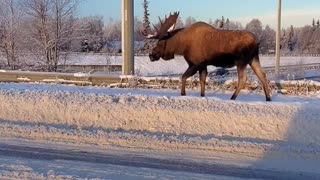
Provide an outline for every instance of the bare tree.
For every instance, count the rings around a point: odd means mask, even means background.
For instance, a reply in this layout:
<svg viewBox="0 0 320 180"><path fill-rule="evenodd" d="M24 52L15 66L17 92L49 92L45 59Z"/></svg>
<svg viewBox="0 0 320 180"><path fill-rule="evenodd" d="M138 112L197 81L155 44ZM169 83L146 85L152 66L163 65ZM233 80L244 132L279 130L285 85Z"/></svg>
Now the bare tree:
<svg viewBox="0 0 320 180"><path fill-rule="evenodd" d="M72 41L70 42L71 44L69 49L72 51L91 52L100 52L105 45L107 41L106 38L107 34L104 34L104 27L105 27L102 16L88 16L90 17L85 17L77 20L73 28L74 37Z"/></svg>
<svg viewBox="0 0 320 180"><path fill-rule="evenodd" d="M146 39L142 33L140 32L144 29L143 26L143 21L142 21L136 16L135 15L134 22L134 49L135 53L139 54L140 53L147 53L149 49L146 49L145 45L146 41ZM152 47L152 43L149 39L150 47L149 45L150 49Z"/></svg>
<svg viewBox="0 0 320 180"><path fill-rule="evenodd" d="M53 23L54 31L53 50L52 48L53 57L52 62L53 60L53 70L56 71L58 67L58 64L61 50L69 50L70 48L70 43L73 39L72 35L74 30L74 25L75 25L73 17L75 15L75 11L78 4L79 0L53 0L54 11L53 14L54 19Z"/></svg>
<svg viewBox="0 0 320 180"><path fill-rule="evenodd" d="M260 52L263 54L271 54L275 53L275 37L276 33L275 30L271 29L269 25L266 25L262 32L263 34L262 36L263 38L260 44Z"/></svg>
<svg viewBox="0 0 320 180"><path fill-rule="evenodd" d="M190 26L196 22L196 19L190 16L186 18L184 25L185 27L189 27Z"/></svg>
<svg viewBox="0 0 320 180"><path fill-rule="evenodd" d="M312 36L315 29L311 26L305 26L301 28L300 28L298 36L299 37L297 42L299 47L300 53L311 53L312 46L313 46L311 42Z"/></svg>
<svg viewBox="0 0 320 180"><path fill-rule="evenodd" d="M185 26L181 18L182 17L178 17L178 18L176 22L176 29L183 28Z"/></svg>
<svg viewBox="0 0 320 180"><path fill-rule="evenodd" d="M211 18L209 18L208 23L209 24L213 26L214 24L213 19Z"/></svg>
<svg viewBox="0 0 320 180"><path fill-rule="evenodd" d="M5 53L5 57L7 61L7 66L11 68L12 69L16 69L18 61L18 48L19 43L17 41L19 38L19 28L21 20L22 14L19 8L21 8L20 7L17 0L2 0L0 3L0 50Z"/></svg>
<svg viewBox="0 0 320 180"><path fill-rule="evenodd" d="M34 48L31 49L39 55L39 59L41 59L45 62L46 70L51 71L57 71L58 64L59 60L60 51L64 48L66 48L68 43L72 40L72 28L74 24L73 17L78 1L79 0L28 0L24 1L24 5L26 14L30 16L32 19L30 40L33 44Z"/></svg>
<svg viewBox="0 0 320 180"><path fill-rule="evenodd" d="M310 48L309 53L314 53L319 54L320 52L320 29L318 28L317 28L313 31L312 36L310 40Z"/></svg>
<svg viewBox="0 0 320 180"><path fill-rule="evenodd" d="M220 26L225 27L225 29L232 30L243 30L242 24L240 22L232 21L228 18L227 19L225 23L222 21L224 21L224 17L223 19L216 19L214 22L212 18L209 18L208 24L209 24L217 28L220 28Z"/></svg>
<svg viewBox="0 0 320 180"><path fill-rule="evenodd" d="M106 26L104 30L104 35L106 39L107 47L107 51L110 52L118 52L120 51L120 47L116 47L116 43L121 41L121 22L120 20L116 21L110 20L108 24Z"/></svg>
<svg viewBox="0 0 320 180"><path fill-rule="evenodd" d="M247 24L245 29L253 33L257 36L257 37L260 42L263 38L263 35L262 30L263 30L261 21L258 19L254 19L252 20Z"/></svg>
<svg viewBox="0 0 320 180"><path fill-rule="evenodd" d="M241 23L239 22L234 21L230 21L228 27L229 30L243 30L244 29Z"/></svg>
<svg viewBox="0 0 320 180"><path fill-rule="evenodd" d="M83 29L82 33L84 33L82 37L83 38L88 41L88 51L99 52L104 46L106 42L106 39L103 32L104 26L103 17L99 16L91 16L93 17L88 17L83 19L82 21L84 29Z"/></svg>
<svg viewBox="0 0 320 180"><path fill-rule="evenodd" d="M29 39L32 43L31 47L30 47L32 51L36 52L36 54L40 54L38 58L42 61L46 61L45 62L47 66L47 70L51 70L52 55L51 53L52 47L52 43L49 30L50 30L50 18L49 20L50 15L49 8L50 10L49 4L50 6L50 0L27 0L29 1L24 1L25 12L31 17L32 21L30 25L31 35L30 33Z"/></svg>
<svg viewBox="0 0 320 180"><path fill-rule="evenodd" d="M145 39L145 38L141 32L141 31L143 28L143 22L136 16L135 15L134 22L134 37L135 41L144 41Z"/></svg>

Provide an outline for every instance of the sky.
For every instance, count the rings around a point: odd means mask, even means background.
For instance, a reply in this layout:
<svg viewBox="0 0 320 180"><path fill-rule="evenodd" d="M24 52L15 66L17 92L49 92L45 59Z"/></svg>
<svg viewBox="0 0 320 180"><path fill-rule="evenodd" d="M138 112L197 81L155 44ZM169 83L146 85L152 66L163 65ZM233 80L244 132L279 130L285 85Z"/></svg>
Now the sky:
<svg viewBox="0 0 320 180"><path fill-rule="evenodd" d="M183 21L188 16L194 17L198 21L203 21L208 22L210 18L214 20L223 16L230 19L232 21L236 21L240 22L244 25L254 18L258 18L262 23L264 25L269 25L274 28L276 27L276 18L277 4L278 0L261 0L263 1L255 0L149 0L149 7L150 19L152 23L157 23L158 20L158 16L163 17L171 12L180 11L180 15ZM313 18L317 20L320 19L320 0L282 0L282 27L288 27L292 25L296 27L300 27L311 23ZM79 10L79 16L103 16L106 21L110 20L110 18L117 20L121 20L121 0L83 0L80 5ZM143 0L134 0L134 15L142 19L143 15L143 8L142 6Z"/></svg>

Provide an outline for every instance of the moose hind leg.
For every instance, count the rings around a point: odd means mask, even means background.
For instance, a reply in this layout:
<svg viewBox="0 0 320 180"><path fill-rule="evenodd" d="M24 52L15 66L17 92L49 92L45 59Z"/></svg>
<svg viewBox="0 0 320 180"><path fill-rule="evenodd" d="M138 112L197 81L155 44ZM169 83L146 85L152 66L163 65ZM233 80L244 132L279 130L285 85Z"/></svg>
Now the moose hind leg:
<svg viewBox="0 0 320 180"><path fill-rule="evenodd" d="M198 70L198 67L196 66L189 66L189 67L186 71L182 76L182 82L181 91L181 95L184 96L186 95L185 86L186 88L186 80L190 77L194 75Z"/></svg>
<svg viewBox="0 0 320 180"><path fill-rule="evenodd" d="M238 85L234 93L231 98L231 100L235 100L237 97L241 89L243 89L245 86L247 76L246 71L246 65L237 65L238 79Z"/></svg>
<svg viewBox="0 0 320 180"><path fill-rule="evenodd" d="M206 78L208 73L207 72L207 68L206 66L201 68L200 68L199 72L200 76L200 80L201 92L201 97L204 97L205 95L205 88Z"/></svg>
<svg viewBox="0 0 320 180"><path fill-rule="evenodd" d="M259 58L254 58L250 65L254 72L257 76L261 82L263 86L264 94L265 92L266 101L271 101L270 93L267 82L266 76L264 72L262 70L259 60Z"/></svg>

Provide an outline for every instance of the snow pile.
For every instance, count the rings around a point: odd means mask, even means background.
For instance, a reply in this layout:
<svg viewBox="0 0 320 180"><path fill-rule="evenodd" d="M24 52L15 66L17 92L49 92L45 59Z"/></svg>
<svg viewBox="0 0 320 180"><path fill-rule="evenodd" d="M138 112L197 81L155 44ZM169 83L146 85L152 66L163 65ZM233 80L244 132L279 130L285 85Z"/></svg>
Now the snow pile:
<svg viewBox="0 0 320 180"><path fill-rule="evenodd" d="M208 92L206 98L197 97L199 92L191 92L189 96L180 97L178 91L166 90L150 90L116 89L89 87L81 87L57 85L25 84L0 84L0 114L0 137L13 137L64 142L95 144L103 146L115 145L165 149L180 148L196 148L200 146L205 149L232 152L244 153L260 155L270 151L279 153L294 154L298 152L302 155L319 157L320 149L320 123L319 118L320 96L315 95L311 97L287 97L280 95L274 95L272 103L265 103L263 94L256 95L243 92L239 97L238 101L230 101L231 93Z"/></svg>

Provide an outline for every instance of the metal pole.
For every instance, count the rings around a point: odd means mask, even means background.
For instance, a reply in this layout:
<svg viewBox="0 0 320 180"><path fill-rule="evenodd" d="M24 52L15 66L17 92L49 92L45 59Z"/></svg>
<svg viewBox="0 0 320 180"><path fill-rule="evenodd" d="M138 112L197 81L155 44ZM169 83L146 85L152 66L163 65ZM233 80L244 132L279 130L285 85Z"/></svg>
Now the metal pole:
<svg viewBox="0 0 320 180"><path fill-rule="evenodd" d="M125 75L133 75L134 73L134 40L133 36L134 28L134 18L133 1L135 0L122 0L122 56L123 60L122 65L122 74Z"/></svg>
<svg viewBox="0 0 320 180"><path fill-rule="evenodd" d="M278 76L280 76L279 72L280 66L280 49L281 27L281 0L278 0L278 4L277 19L277 24L276 41L276 60L275 71L276 79L277 79L281 78Z"/></svg>

